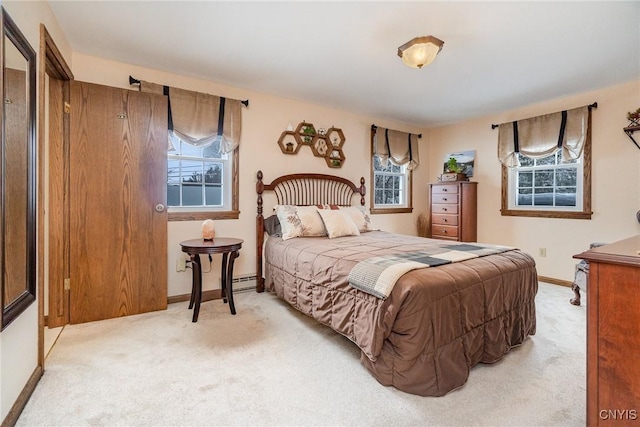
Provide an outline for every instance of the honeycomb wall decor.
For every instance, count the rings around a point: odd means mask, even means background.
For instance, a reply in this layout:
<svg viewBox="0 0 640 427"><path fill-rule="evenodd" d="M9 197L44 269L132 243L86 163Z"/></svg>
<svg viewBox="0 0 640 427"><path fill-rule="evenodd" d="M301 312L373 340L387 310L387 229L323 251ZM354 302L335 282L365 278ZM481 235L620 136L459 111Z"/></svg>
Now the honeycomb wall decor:
<svg viewBox="0 0 640 427"><path fill-rule="evenodd" d="M281 150L285 154L298 154L302 146L309 146L313 155L324 159L328 167L333 168L341 168L346 159L343 149L345 141L345 137L342 130L333 126L326 130L322 128L317 129L312 123L301 121L294 130L287 130L283 132L278 140L278 144Z"/></svg>

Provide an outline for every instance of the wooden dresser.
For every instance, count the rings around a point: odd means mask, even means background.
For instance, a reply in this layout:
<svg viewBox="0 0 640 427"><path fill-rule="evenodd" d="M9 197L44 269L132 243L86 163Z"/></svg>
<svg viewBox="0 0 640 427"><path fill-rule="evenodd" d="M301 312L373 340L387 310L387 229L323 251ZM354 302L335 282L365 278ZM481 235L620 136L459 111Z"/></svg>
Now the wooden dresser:
<svg viewBox="0 0 640 427"><path fill-rule="evenodd" d="M587 426L612 425L640 425L640 235L622 241L592 249L573 257L589 261L589 274L587 284Z"/></svg>
<svg viewBox="0 0 640 427"><path fill-rule="evenodd" d="M451 182L441 182L429 184L430 188L430 213L431 233L429 237L466 242L477 242L477 182L465 181L453 181Z"/></svg>

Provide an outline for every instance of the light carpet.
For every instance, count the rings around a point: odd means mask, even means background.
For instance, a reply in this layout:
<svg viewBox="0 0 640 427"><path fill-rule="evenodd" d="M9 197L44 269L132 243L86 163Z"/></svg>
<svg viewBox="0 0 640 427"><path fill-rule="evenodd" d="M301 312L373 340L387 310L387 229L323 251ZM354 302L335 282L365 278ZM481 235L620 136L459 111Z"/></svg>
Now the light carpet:
<svg viewBox="0 0 640 427"><path fill-rule="evenodd" d="M239 293L235 296L237 316L230 315L227 305L218 300L202 304L198 323L193 323L186 303L172 304L164 311L65 327L46 360L45 373L18 421L17 426L175 426L179 425L308 426L396 426L581 426L585 424L586 379L585 356L586 306L574 307L568 301L572 294L569 288L541 283L537 299L537 334L493 365L479 365L472 369L466 385L442 397L420 397L380 385L359 362L359 349L347 339L301 314L271 294Z"/></svg>

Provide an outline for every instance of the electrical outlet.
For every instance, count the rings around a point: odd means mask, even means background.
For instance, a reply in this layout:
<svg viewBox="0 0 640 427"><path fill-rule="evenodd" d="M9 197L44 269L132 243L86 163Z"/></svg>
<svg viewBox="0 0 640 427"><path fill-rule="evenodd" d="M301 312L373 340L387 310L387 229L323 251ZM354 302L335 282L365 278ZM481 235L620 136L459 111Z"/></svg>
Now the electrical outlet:
<svg viewBox="0 0 640 427"><path fill-rule="evenodd" d="M182 272L186 271L186 259L182 256L181 256L177 259L176 264L176 271L178 272Z"/></svg>
<svg viewBox="0 0 640 427"><path fill-rule="evenodd" d="M546 257L546 248L539 248L539 256L542 257Z"/></svg>

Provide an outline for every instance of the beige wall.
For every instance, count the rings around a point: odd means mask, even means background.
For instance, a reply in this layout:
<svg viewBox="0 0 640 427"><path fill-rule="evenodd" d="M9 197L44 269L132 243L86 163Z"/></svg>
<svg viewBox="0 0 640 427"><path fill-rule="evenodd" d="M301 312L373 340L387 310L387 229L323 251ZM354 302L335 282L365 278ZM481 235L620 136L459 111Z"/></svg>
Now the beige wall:
<svg viewBox="0 0 640 427"><path fill-rule="evenodd" d="M29 378L37 367L38 359L38 302L31 305L0 334L0 419L4 420ZM40 23L43 23L56 42L62 54L69 60L71 56L70 48L64 36L47 3L41 2L3 1L2 5L23 33L37 54L39 50L40 28Z"/></svg>
<svg viewBox="0 0 640 427"><path fill-rule="evenodd" d="M428 131L401 123L382 120L178 75L71 53L70 47L46 2L4 1L3 4L35 49L39 50L39 23L45 24L78 80L125 88L129 88L128 76L239 99L250 99L250 108L243 110L243 132L240 156L240 216L238 220L216 221L218 234L242 237L246 242L236 265L237 274L254 274L255 171L262 169L268 181L281 174L301 171L339 174L354 181L365 176L369 189L369 128L372 124L424 134L420 149L421 166L414 172L414 214L374 216L374 222L381 229L415 235L417 217L427 206L427 183L436 180L445 153L466 149L477 150L474 180L479 181L479 240L517 246L535 256L540 274L571 281L575 261L570 256L583 250L593 241L614 241L640 232L632 214L640 207L640 152L620 129L626 125L626 112L637 109L640 81L543 103L504 113ZM500 212L500 167L496 157L497 131L491 130L490 125L587 104L598 100L599 108L593 113L593 219L589 221L501 217ZM0 334L0 418L4 419L37 365L37 303L33 305ZM310 121L318 127L341 127L346 137L345 152L347 159L343 169L328 169L323 161L304 149L296 156L284 156L275 143L288 123L296 124L303 120ZM176 259L180 256L178 242L199 235L200 222L171 222L168 228L169 250L168 257L169 295L187 294L190 289L190 273L175 273ZM218 288L219 267L217 259L215 269L204 277L205 289ZM547 258L537 257L539 247L547 248Z"/></svg>
<svg viewBox="0 0 640 427"><path fill-rule="evenodd" d="M479 181L479 241L517 246L535 257L540 275L568 281L572 279L576 260L572 256L588 247L590 242L610 242L630 236L640 230L633 214L640 208L640 152L621 130L627 123L626 112L637 109L640 81L534 105L516 110L436 129L423 130L400 123L384 121L347 112L263 94L229 86L74 53L73 72L78 80L131 89L127 76L233 98L250 100L250 107L243 110L243 125L240 155L240 216L238 220L216 221L218 235L238 236L246 241L236 265L236 274L255 274L254 236L255 210L255 172L261 169L267 181L282 174L302 171L337 174L353 180L364 175L369 189L369 128L372 123L424 134L420 147L421 166L414 172L414 214L374 216L375 225L386 230L415 235L417 216L427 210L427 183L435 181L446 153L470 149L476 150L475 181ZM593 182L592 203L594 214L592 220L579 220L503 217L500 213L500 166L496 154L497 130L492 130L491 125L592 103L598 101L599 106L593 113ZM281 154L276 141L289 122L294 125L304 120L314 123L318 127L336 126L343 129L346 138L345 153L347 160L343 169L328 169L322 159L316 158L304 147L295 157ZM187 294L190 289L190 272L175 272L176 259L180 256L179 241L199 235L200 221L187 222L170 222L168 230L168 249L169 295ZM219 263L216 259L212 272L204 275L204 289L218 288ZM547 257L539 257L539 248L546 248Z"/></svg>
<svg viewBox="0 0 640 427"><path fill-rule="evenodd" d="M533 255L536 260L539 275L568 281L573 280L575 260L571 256L588 248L590 242L612 242L640 233L640 226L635 218L635 213L640 207L640 151L621 129L627 125L626 113L637 109L640 96L640 80L633 82L560 99L553 100L519 109L428 131L427 136L429 179L435 180L445 155L458 150L476 150L475 170L473 180L479 182L478 237L480 241L516 246ZM497 155L497 129L491 130L491 124L497 124L572 108L598 101L598 108L593 110L592 119L592 208L594 213L591 220L550 219L500 216L501 198L501 170ZM414 205L420 209L426 208L426 200L418 198ZM539 248L546 248L547 257L539 257ZM640 134L636 134L636 140L640 140Z"/></svg>
<svg viewBox="0 0 640 427"><path fill-rule="evenodd" d="M255 274L255 226L256 208L255 175L261 169L267 182L283 174L298 172L330 173L342 176L357 182L364 175L369 189L370 161L370 127L372 123L383 126L419 133L420 130L401 123L380 120L347 112L201 80L74 53L73 58L73 73L77 80L117 87L137 90L137 86L129 87L128 78L130 74L135 78L237 99L250 99L249 108L243 108L242 115L243 124L240 151L240 216L238 220L216 220L216 233L220 236L232 236L242 238L245 242L235 265L235 274ZM346 141L344 147L346 159L343 169L329 169L324 160L313 156L308 147L303 147L297 155L284 155L276 144L278 139L289 123L295 126L302 121L312 122L316 127L328 128L334 126L343 129ZM170 222L168 228L168 270L169 276L168 295L189 294L191 285L191 271L176 273L176 259L182 256L179 246L180 241L200 236L200 221ZM376 215L373 220L377 227L402 233L415 234L415 223L411 214L396 215ZM205 290L218 288L220 260L215 258L213 271L203 274L203 286ZM208 265L203 265L203 270L208 271Z"/></svg>

